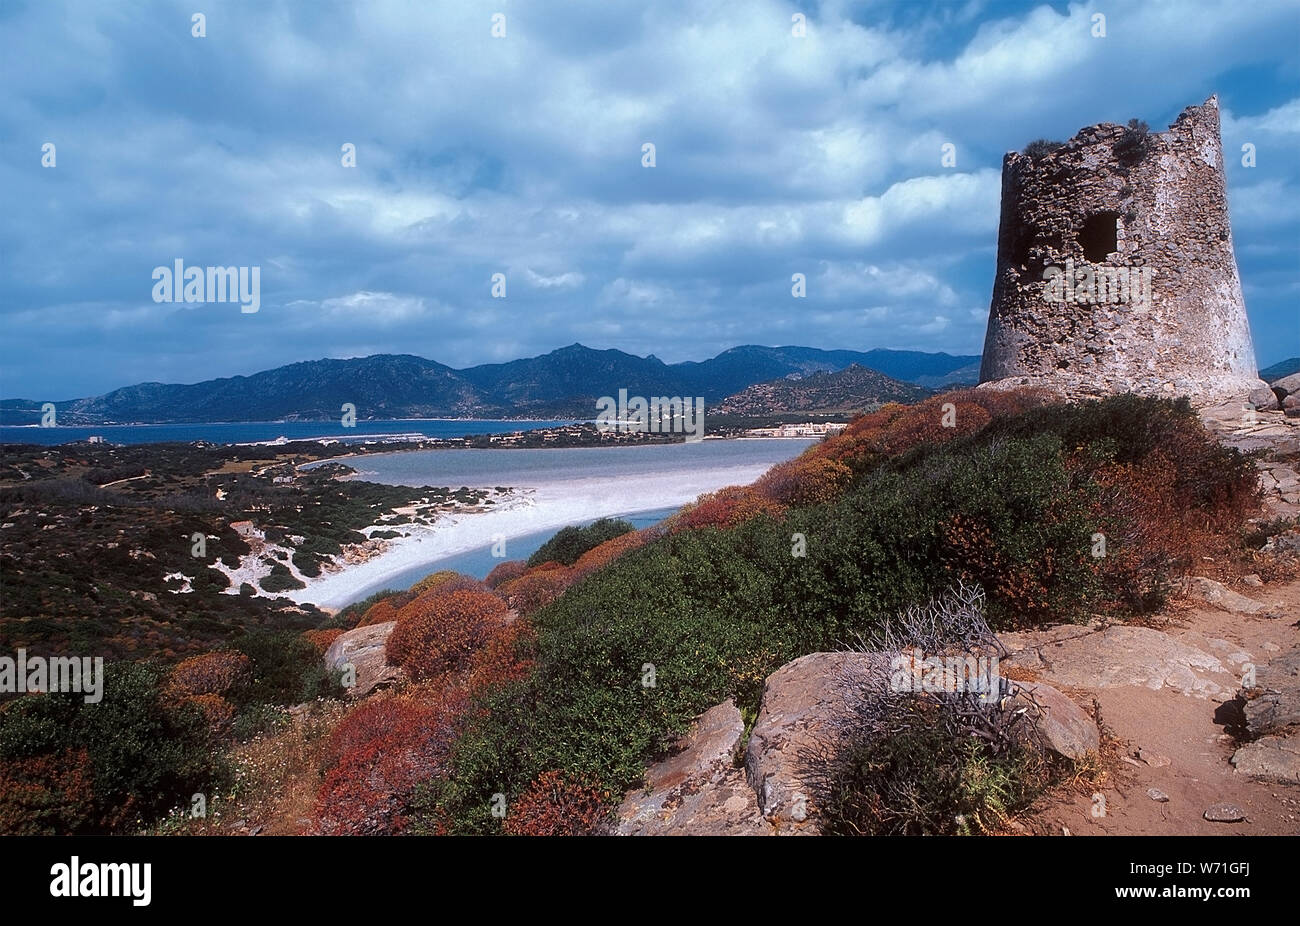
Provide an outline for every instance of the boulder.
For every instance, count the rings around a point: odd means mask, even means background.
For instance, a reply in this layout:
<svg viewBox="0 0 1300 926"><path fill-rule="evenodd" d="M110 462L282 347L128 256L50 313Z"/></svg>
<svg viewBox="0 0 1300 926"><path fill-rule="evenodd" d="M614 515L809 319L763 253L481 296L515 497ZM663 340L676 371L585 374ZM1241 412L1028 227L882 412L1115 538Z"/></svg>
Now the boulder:
<svg viewBox="0 0 1300 926"><path fill-rule="evenodd" d="M1098 753L1100 749L1100 735L1097 725L1091 716L1060 691L1042 682L1014 682L1013 697L1037 706L1036 726L1048 748L1059 755L1072 760L1081 759L1087 752Z"/></svg>
<svg viewBox="0 0 1300 926"><path fill-rule="evenodd" d="M760 812L783 833L816 833L815 808L803 775L809 753L834 747L834 722L851 714L859 704L861 679L876 678L882 686L888 686L890 658L879 654L857 652L812 653L784 665L766 679L760 711L746 749L745 768L749 783L756 793Z"/></svg>
<svg viewBox="0 0 1300 926"><path fill-rule="evenodd" d="M1249 392L1248 399L1249 403L1257 409L1276 409L1278 405L1278 400L1274 390L1261 383Z"/></svg>
<svg viewBox="0 0 1300 926"><path fill-rule="evenodd" d="M1300 725L1300 649L1293 649L1256 670L1255 685L1241 692L1246 701L1244 711L1247 730L1254 737L1285 731L1287 727Z"/></svg>
<svg viewBox="0 0 1300 926"><path fill-rule="evenodd" d="M744 733L744 722L733 700L729 700L698 716L690 731L680 739L671 754L648 768L645 788L628 792L620 808L616 830L617 835L760 835L772 832L758 810L756 797L736 759Z"/></svg>
<svg viewBox="0 0 1300 926"><path fill-rule="evenodd" d="M1266 610L1265 604L1233 591L1217 581L1205 577L1193 576L1183 581L1180 586L1183 592L1193 598L1214 606L1222 610L1242 614L1255 614Z"/></svg>
<svg viewBox="0 0 1300 926"><path fill-rule="evenodd" d="M346 632L335 639L326 652L324 659L327 669L345 671L345 667L350 664L355 671L355 685L348 689L348 697L361 698L378 689L392 686L405 676L399 667L388 665L386 659L386 644L396 622L391 621L357 628Z"/></svg>
<svg viewBox="0 0 1300 926"><path fill-rule="evenodd" d="M1231 762L1239 773L1263 779L1300 785L1300 730L1287 736L1267 736L1239 748L1232 757Z"/></svg>
<svg viewBox="0 0 1300 926"><path fill-rule="evenodd" d="M1281 389L1284 395L1290 395L1300 393L1300 372L1298 372L1274 381L1271 385L1275 391Z"/></svg>

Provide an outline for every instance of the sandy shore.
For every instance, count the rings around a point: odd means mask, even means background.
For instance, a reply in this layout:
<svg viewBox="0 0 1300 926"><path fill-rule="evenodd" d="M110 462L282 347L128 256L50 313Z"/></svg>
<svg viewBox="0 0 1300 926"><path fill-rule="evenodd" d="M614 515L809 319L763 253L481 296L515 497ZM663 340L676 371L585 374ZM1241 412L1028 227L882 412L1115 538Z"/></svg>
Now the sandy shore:
<svg viewBox="0 0 1300 926"><path fill-rule="evenodd" d="M486 512L442 516L432 527L403 527L411 536L390 540L388 551L365 562L308 581L306 588L286 593L297 602L309 602L333 611L355 600L359 591L376 586L388 578L425 563L435 572L438 560L488 546L503 536L506 541L506 559L511 559L509 539L598 518L626 515L686 504L702 494L727 486L752 483L770 467L770 462L709 468L622 480L605 478L567 479L516 489L508 501L498 501L498 507Z"/></svg>

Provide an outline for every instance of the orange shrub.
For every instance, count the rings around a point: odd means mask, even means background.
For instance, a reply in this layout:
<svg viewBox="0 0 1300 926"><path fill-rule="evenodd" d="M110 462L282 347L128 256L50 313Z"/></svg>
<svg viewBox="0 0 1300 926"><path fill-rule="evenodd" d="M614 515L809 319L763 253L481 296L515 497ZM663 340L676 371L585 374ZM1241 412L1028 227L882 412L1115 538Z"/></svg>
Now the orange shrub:
<svg viewBox="0 0 1300 926"><path fill-rule="evenodd" d="M527 571L526 561L521 560L501 562L489 572L484 581L489 588L495 589L506 582L521 576Z"/></svg>
<svg viewBox="0 0 1300 926"><path fill-rule="evenodd" d="M575 579L603 568L611 562L626 553L643 546L653 538L654 534L649 530L628 532L604 542L581 555L571 568Z"/></svg>
<svg viewBox="0 0 1300 926"><path fill-rule="evenodd" d="M441 570L427 576L410 587L409 592L413 593L418 596L458 577L460 574L450 570Z"/></svg>
<svg viewBox="0 0 1300 926"><path fill-rule="evenodd" d="M330 628L305 631L302 636L310 643L323 655L329 647L344 631L339 628Z"/></svg>
<svg viewBox="0 0 1300 926"><path fill-rule="evenodd" d="M391 598L385 598L375 604L367 610L357 625L359 627L368 626L397 620L397 607Z"/></svg>
<svg viewBox="0 0 1300 926"><path fill-rule="evenodd" d="M732 486L701 496L695 504L682 509L671 521L668 527L673 532L704 527L731 527L764 514L779 517L784 514L784 506L761 494L753 486Z"/></svg>
<svg viewBox="0 0 1300 926"><path fill-rule="evenodd" d="M531 570L523 576L505 583L497 588L496 593L522 616L529 616L556 599L566 590L573 580L572 572L566 567L545 568L545 564Z"/></svg>
<svg viewBox="0 0 1300 926"><path fill-rule="evenodd" d="M235 711L233 705L220 695L208 693L190 696L184 699L181 704L195 707L202 713L207 724L209 733L212 737L220 737L228 731L233 720Z"/></svg>
<svg viewBox="0 0 1300 926"><path fill-rule="evenodd" d="M251 665L247 656L237 651L227 650L205 653L185 659L172 668L163 684L163 694L170 701L181 701L196 695L210 694L223 695L247 683L251 678Z"/></svg>
<svg viewBox="0 0 1300 926"><path fill-rule="evenodd" d="M844 463L821 454L807 452L799 457L773 467L755 483L755 490L773 501L790 506L808 506L832 501L847 488L853 476L852 470Z"/></svg>
<svg viewBox="0 0 1300 926"><path fill-rule="evenodd" d="M390 664L400 665L413 679L427 679L462 666L504 622L506 605L493 594L468 590L439 595L425 595L399 610L397 624L387 642L387 659Z"/></svg>
<svg viewBox="0 0 1300 926"><path fill-rule="evenodd" d="M608 833L613 811L610 792L591 784L566 777L562 771L551 771L540 774L509 807L503 826L508 835L533 836L577 836L600 835Z"/></svg>
<svg viewBox="0 0 1300 926"><path fill-rule="evenodd" d="M467 703L462 690L452 687L422 702L402 697L370 698L349 713L336 729L326 749L327 771L317 797L316 810L319 831L326 835L379 835L400 833L407 825L406 812L412 795L419 783L442 773L451 748L460 729Z"/></svg>

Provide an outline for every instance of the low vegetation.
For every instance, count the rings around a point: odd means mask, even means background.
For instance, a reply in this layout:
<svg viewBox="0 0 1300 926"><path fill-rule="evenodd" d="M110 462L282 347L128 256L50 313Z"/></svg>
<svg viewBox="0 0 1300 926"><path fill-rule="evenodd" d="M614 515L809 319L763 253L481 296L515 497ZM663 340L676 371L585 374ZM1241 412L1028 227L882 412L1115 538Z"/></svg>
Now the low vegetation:
<svg viewBox="0 0 1300 926"><path fill-rule="evenodd" d="M387 658L407 671L407 687L372 696L349 710L322 747L314 819L327 833L603 833L622 793L641 783L645 767L702 711L730 697L752 718L768 674L795 657L871 638L888 616L962 585L983 590L983 617L991 629L1038 626L1104 612L1122 620L1155 608L1205 544L1242 546L1244 519L1256 503L1253 464L1207 435L1187 403L1125 397L1066 406L1034 391L967 390L873 412L753 484L707 495L655 529L636 531L615 523L561 531L540 557L496 567L485 582L438 572L406 592L374 596L328 621L331 631L396 620ZM320 655L335 635L247 631L169 669L121 663L111 668L125 699L93 706L65 696L25 697L0 706L0 828L25 832L121 830L166 812L208 784L219 785L232 743L278 722L278 706L338 696L337 681L322 669ZM829 827L836 832L984 832L997 830L1046 780L1040 754L1015 736L992 748L951 737L951 704L912 699L900 737L851 737L827 765Z"/></svg>

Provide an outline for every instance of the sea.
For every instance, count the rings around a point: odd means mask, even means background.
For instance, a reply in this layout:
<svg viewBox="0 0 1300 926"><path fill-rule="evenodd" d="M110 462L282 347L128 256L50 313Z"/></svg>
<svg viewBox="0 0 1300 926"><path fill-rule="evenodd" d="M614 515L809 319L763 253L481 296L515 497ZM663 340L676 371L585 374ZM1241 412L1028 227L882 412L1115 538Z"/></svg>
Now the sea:
<svg viewBox="0 0 1300 926"><path fill-rule="evenodd" d="M337 418L323 421L237 422L72 427L0 426L0 443L18 443L54 445L100 437L106 442L127 445L169 442L205 441L216 444L237 444L272 441L282 437L291 440L330 439L355 443L378 439L415 435L433 438L455 438L474 435L517 432L572 424L572 420L402 419L375 421L357 421L355 427L343 428Z"/></svg>

